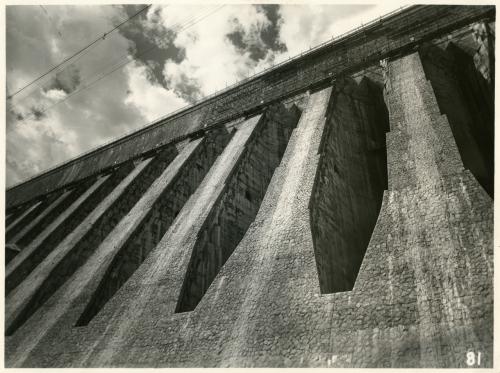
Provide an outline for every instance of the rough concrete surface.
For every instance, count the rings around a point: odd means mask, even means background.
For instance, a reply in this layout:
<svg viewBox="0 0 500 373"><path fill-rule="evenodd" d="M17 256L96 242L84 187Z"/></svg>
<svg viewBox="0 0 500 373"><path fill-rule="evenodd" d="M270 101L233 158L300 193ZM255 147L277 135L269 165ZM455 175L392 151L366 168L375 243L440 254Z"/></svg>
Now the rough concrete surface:
<svg viewBox="0 0 500 373"><path fill-rule="evenodd" d="M99 178L83 195L69 206L62 214L45 229L32 239L31 243L23 249L21 254L8 264L6 270L6 293L8 293L21 282L32 269L49 254L51 248L54 247L58 239L68 239L67 233L70 233L66 230L57 235L57 239L54 238L56 231L62 229L62 226L67 225L69 221L74 221L74 212L86 201L89 196L105 182L108 176L104 176L103 178ZM73 219L69 220L71 216ZM19 279L13 279L19 277Z"/></svg>
<svg viewBox="0 0 500 373"><path fill-rule="evenodd" d="M300 72L284 70L266 77L270 88L262 90L263 108L251 112L241 105L238 118L216 127L205 127L211 114L224 112L224 107L209 108L185 128L162 129L161 125L103 150L102 165L121 159L114 167L94 176L80 169L90 156L66 168L68 184L47 187L48 193L26 197L39 181L21 187L7 212L10 231L7 250L5 363L7 367L424 367L493 367L493 176L494 18L481 7L439 7L443 19L421 18L424 6L407 9L380 27L392 29L387 34L375 34L379 26L369 26L337 52L354 61L367 54L363 46L381 50L381 58L345 74L329 75L332 52L322 52L293 66ZM143 156L131 159L112 150L127 149ZM175 131L190 134L181 141L169 142ZM310 73L308 89L291 84L292 80L306 82ZM275 87L289 92L277 101ZM318 85L317 75L326 73L330 78ZM461 24L450 23L454 14ZM165 132L165 138L150 137Z"/></svg>
<svg viewBox="0 0 500 373"><path fill-rule="evenodd" d="M18 217L5 227L5 231L7 232L11 230L14 226L18 225L27 215L39 206L42 202L40 201L30 207Z"/></svg>

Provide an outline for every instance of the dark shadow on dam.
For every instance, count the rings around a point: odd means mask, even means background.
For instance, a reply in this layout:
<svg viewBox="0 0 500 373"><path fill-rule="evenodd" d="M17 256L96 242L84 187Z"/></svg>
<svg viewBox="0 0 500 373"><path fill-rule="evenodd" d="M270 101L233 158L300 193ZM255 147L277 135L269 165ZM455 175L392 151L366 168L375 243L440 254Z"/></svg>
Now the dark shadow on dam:
<svg viewBox="0 0 500 373"><path fill-rule="evenodd" d="M41 203L13 226L6 231L5 238L6 243L10 242L12 238L16 235L27 225L38 216L53 203L56 199L60 197L63 191L57 191L52 193L43 199Z"/></svg>
<svg viewBox="0 0 500 373"><path fill-rule="evenodd" d="M182 167L170 184L162 193L153 205L147 216L143 220L115 257L106 272L91 300L77 322L76 326L86 326L112 297L125 283L130 278L160 241L188 199L192 195L232 136L224 127L207 135Z"/></svg>
<svg viewBox="0 0 500 373"><path fill-rule="evenodd" d="M6 332L7 337L11 335L31 317L76 271L86 262L99 246L104 239L130 210L177 154L175 147L171 146L160 152L136 177L125 189L121 195L103 214L92 227L54 268L26 305L19 313ZM101 200L105 197L101 194L97 199ZM121 179L126 175L121 175L117 179ZM55 248L51 246L49 250ZM31 270L35 267L31 265Z"/></svg>
<svg viewBox="0 0 500 373"><path fill-rule="evenodd" d="M300 116L300 110L294 105L288 110L281 106L269 108L261 119L247 143L246 148L227 181L225 187L209 214L199 234L189 263L176 309L176 313L194 310L223 266L243 237L256 216L274 171L279 164L286 148L290 136L297 123Z"/></svg>
<svg viewBox="0 0 500 373"><path fill-rule="evenodd" d="M365 77L358 84L351 78L342 79L336 83L330 100L325 127L320 148L320 159L309 206L313 241L321 294L352 290L380 210L383 194L388 184L385 133L389 131L389 123L388 112L383 99L383 91L380 84Z"/></svg>
<svg viewBox="0 0 500 373"><path fill-rule="evenodd" d="M34 249L32 253L23 260L5 279L5 289L7 295L27 278L33 270L49 256L54 249L74 230L113 189L127 174L131 169L130 163L121 167L88 198L85 203L81 204L69 217L52 232ZM93 178L85 182L80 188L84 190L90 187L90 186L96 180ZM69 205L63 204L67 207Z"/></svg>
<svg viewBox="0 0 500 373"><path fill-rule="evenodd" d="M41 212L39 216L34 217L34 219L39 219L23 236L17 239L12 238L12 242L7 242L6 248L7 252L11 254L6 256L6 264L10 262L18 253L29 245L45 229L69 206L83 194L90 185L91 180L79 184L79 185L72 188L68 188L68 194L54 207L49 211L47 210L52 206L47 206L47 209ZM6 289L6 294L12 290L12 284L10 282ZM12 250L16 250L16 251L12 257ZM40 215L47 212L45 216L40 216ZM55 204L55 200L51 202Z"/></svg>
<svg viewBox="0 0 500 373"><path fill-rule="evenodd" d="M445 50L434 46L426 46L419 49L425 73L433 88L441 113L446 115L453 133L464 167L472 172L479 183L492 198L494 191L494 93L489 84L476 67L472 56L453 43L449 43Z"/></svg>
<svg viewBox="0 0 500 373"><path fill-rule="evenodd" d="M86 182L81 185L74 187L70 194L65 197L63 201L62 201L25 234L16 244L20 247L26 247L46 228L69 206L79 198L91 184L90 182Z"/></svg>
<svg viewBox="0 0 500 373"><path fill-rule="evenodd" d="M37 203L37 199L33 200L30 201L30 202L22 204L22 205L11 208L10 209L6 211L5 225L6 229L8 227L17 219L31 207L36 203Z"/></svg>

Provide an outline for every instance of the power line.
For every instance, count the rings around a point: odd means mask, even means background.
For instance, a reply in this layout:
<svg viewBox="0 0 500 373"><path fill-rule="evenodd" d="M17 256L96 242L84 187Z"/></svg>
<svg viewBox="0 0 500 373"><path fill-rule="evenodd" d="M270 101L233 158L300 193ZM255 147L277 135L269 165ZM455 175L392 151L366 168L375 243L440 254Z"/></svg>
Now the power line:
<svg viewBox="0 0 500 373"><path fill-rule="evenodd" d="M46 111L59 104L63 102L77 94L89 88L106 77L130 63L136 60L132 59L129 59L123 63L119 64L115 67L98 77L93 81L77 90L74 91L65 97L65 98L42 110L41 109L41 113L45 113ZM179 32L183 31L192 26L211 15L226 5L222 5L213 11L197 19L193 17L194 21L190 20L181 24L181 28L177 31ZM154 44L152 47L148 48L140 53L135 55L135 58L142 56L149 52L158 47Z"/></svg>
<svg viewBox="0 0 500 373"><path fill-rule="evenodd" d="M39 78L38 82L32 81L33 84L29 90L22 92L17 93L23 93L24 96L16 98L16 102L23 100L30 96L38 88L42 88L42 89L47 87L48 81L43 81L50 75L48 75ZM75 64L83 57L94 49L88 49L80 54L72 61L72 64L68 64L65 66L62 65L53 70L57 73L64 71L70 66ZM109 41L113 36L118 34L113 33L109 38L105 39ZM10 96L7 98L9 99L12 97Z"/></svg>
<svg viewBox="0 0 500 373"><path fill-rule="evenodd" d="M202 15L196 15L188 17L184 20L170 26L170 30L171 29L178 33L187 28L188 25L194 21L202 18L209 15L210 11ZM107 64L96 69L95 69L83 79L82 78L83 82L97 75L93 74L98 72L102 69L104 69L108 66L115 66L116 64L130 56L130 53L125 53L120 56L114 60L111 64ZM135 58L141 56L147 53L153 49L157 47L157 45L153 45L152 47L137 54L136 54Z"/></svg>
<svg viewBox="0 0 500 373"><path fill-rule="evenodd" d="M37 111L38 115L42 114L54 107L74 96L79 93L89 88L100 81L116 71L120 69L126 65L136 60L133 59L128 59L128 60L120 64L116 67L99 76L95 80L84 86L72 92L68 95L62 99L47 107ZM193 26L223 8L226 5L219 5L216 9L197 18L197 16L191 17L181 23L176 24L171 27L180 27L176 32L181 32ZM135 56L136 58L145 54L158 47L154 44L152 47L148 48ZM18 121L24 121L35 114L29 113L20 120ZM125 57L129 57L128 53Z"/></svg>
<svg viewBox="0 0 500 373"><path fill-rule="evenodd" d="M105 39L107 35L113 32L124 24L132 19L153 5L149 4L124 21L119 24L109 31L104 33L103 35L96 39L92 42L64 60L40 76L24 86L6 98L9 100L14 96L41 79L59 67L72 59L83 52L87 50L97 43Z"/></svg>
<svg viewBox="0 0 500 373"><path fill-rule="evenodd" d="M47 82L43 82L43 79L38 82L29 90L24 92L24 96L20 98L18 96L17 101L25 99L31 94L38 88L43 88L47 87ZM72 61L72 65L73 65L86 55L93 49L88 49L76 57L76 59ZM56 72L61 72L66 70L70 65L66 65L61 68L57 68ZM108 31L109 38L108 36L105 40L107 41L111 40L114 36L119 34L114 33L110 34ZM119 60L124 57L128 56L128 52L127 54L121 56L116 60ZM169 6L168 4L163 7L165 8ZM95 70L93 71L98 71L99 69ZM122 21L125 19L121 19Z"/></svg>
<svg viewBox="0 0 500 373"><path fill-rule="evenodd" d="M190 23L197 21L197 17L200 15L196 15L188 17L184 20L173 25L170 28L174 29L178 27L180 28L174 31L179 32L179 29L183 28ZM46 83L38 82L26 95L17 100L17 101L25 99L38 87L46 87ZM107 68L105 67L115 65L115 63L121 61L129 56L129 53L126 53L115 59L113 63L111 64L102 65L103 68ZM90 78L92 78L97 75L93 74L97 72L102 68L95 69L83 79L79 82L81 83ZM89 49L83 53L78 56L73 62L73 64L79 60L86 54L91 50ZM63 71L67 68L67 66L57 71ZM203 14L200 18L204 18ZM164 6L168 8L168 5ZM117 35L116 33L112 35ZM145 52L144 53L148 52L149 50Z"/></svg>

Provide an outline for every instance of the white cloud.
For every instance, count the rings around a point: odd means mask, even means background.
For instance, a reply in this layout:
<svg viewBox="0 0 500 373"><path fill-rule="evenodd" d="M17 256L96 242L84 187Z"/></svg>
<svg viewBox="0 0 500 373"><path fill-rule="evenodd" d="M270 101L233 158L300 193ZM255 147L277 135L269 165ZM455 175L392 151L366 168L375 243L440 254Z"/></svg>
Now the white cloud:
<svg viewBox="0 0 500 373"><path fill-rule="evenodd" d="M312 47L329 40L353 29L361 25L379 17L397 8L394 4L379 4L367 5L363 4L337 5L308 5L303 4L299 5L282 5L281 11L284 21L281 31L282 40L286 43L291 56L293 56L305 51Z"/></svg>
<svg viewBox="0 0 500 373"><path fill-rule="evenodd" d="M56 115L51 115L40 120L26 119L15 124L15 130L8 132L6 141L7 151L7 173L11 184L18 182L44 169L49 165L54 165L64 161L73 155L77 154L77 150L72 145L78 141L78 134L70 130L62 123Z"/></svg>
<svg viewBox="0 0 500 373"><path fill-rule="evenodd" d="M262 12L257 12L256 7L248 5L226 5L225 7L184 31L180 32L175 41L175 45L186 48L186 59L177 66L172 62L168 62L165 68L165 73L175 81L175 75L181 73L196 79L200 84L201 89L204 95L208 95L233 83L267 63L264 61L257 65L250 59L248 54L241 55L225 36L234 30L232 19L237 18L244 30L248 33L252 26L262 27L269 22ZM193 6L173 6L163 7L161 13L165 27L190 19L194 16L203 16L218 7L213 5L209 6L191 5Z"/></svg>
<svg viewBox="0 0 500 373"><path fill-rule="evenodd" d="M125 98L125 104L134 106L138 108L143 117L150 121L186 105L188 103L175 95L172 91L168 91L159 85L151 85L146 76L146 68L143 66L138 66L134 63L126 67L126 73L128 76L128 83L130 91L129 95Z"/></svg>
<svg viewBox="0 0 500 373"><path fill-rule="evenodd" d="M56 89L52 89L42 93L44 96L53 101L58 101L64 99L67 95L65 91L64 90Z"/></svg>

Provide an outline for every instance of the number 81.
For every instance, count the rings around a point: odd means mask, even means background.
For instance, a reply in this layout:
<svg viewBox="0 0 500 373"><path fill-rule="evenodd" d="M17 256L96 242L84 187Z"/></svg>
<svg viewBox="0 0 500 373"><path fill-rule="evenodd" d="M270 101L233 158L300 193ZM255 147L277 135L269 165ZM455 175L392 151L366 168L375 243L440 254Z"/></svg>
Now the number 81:
<svg viewBox="0 0 500 373"><path fill-rule="evenodd" d="M468 352L467 353L467 360L466 362L468 366L472 366L476 364L476 355L474 352L470 351ZM481 352L478 352L477 355L477 366L479 366L481 362Z"/></svg>

